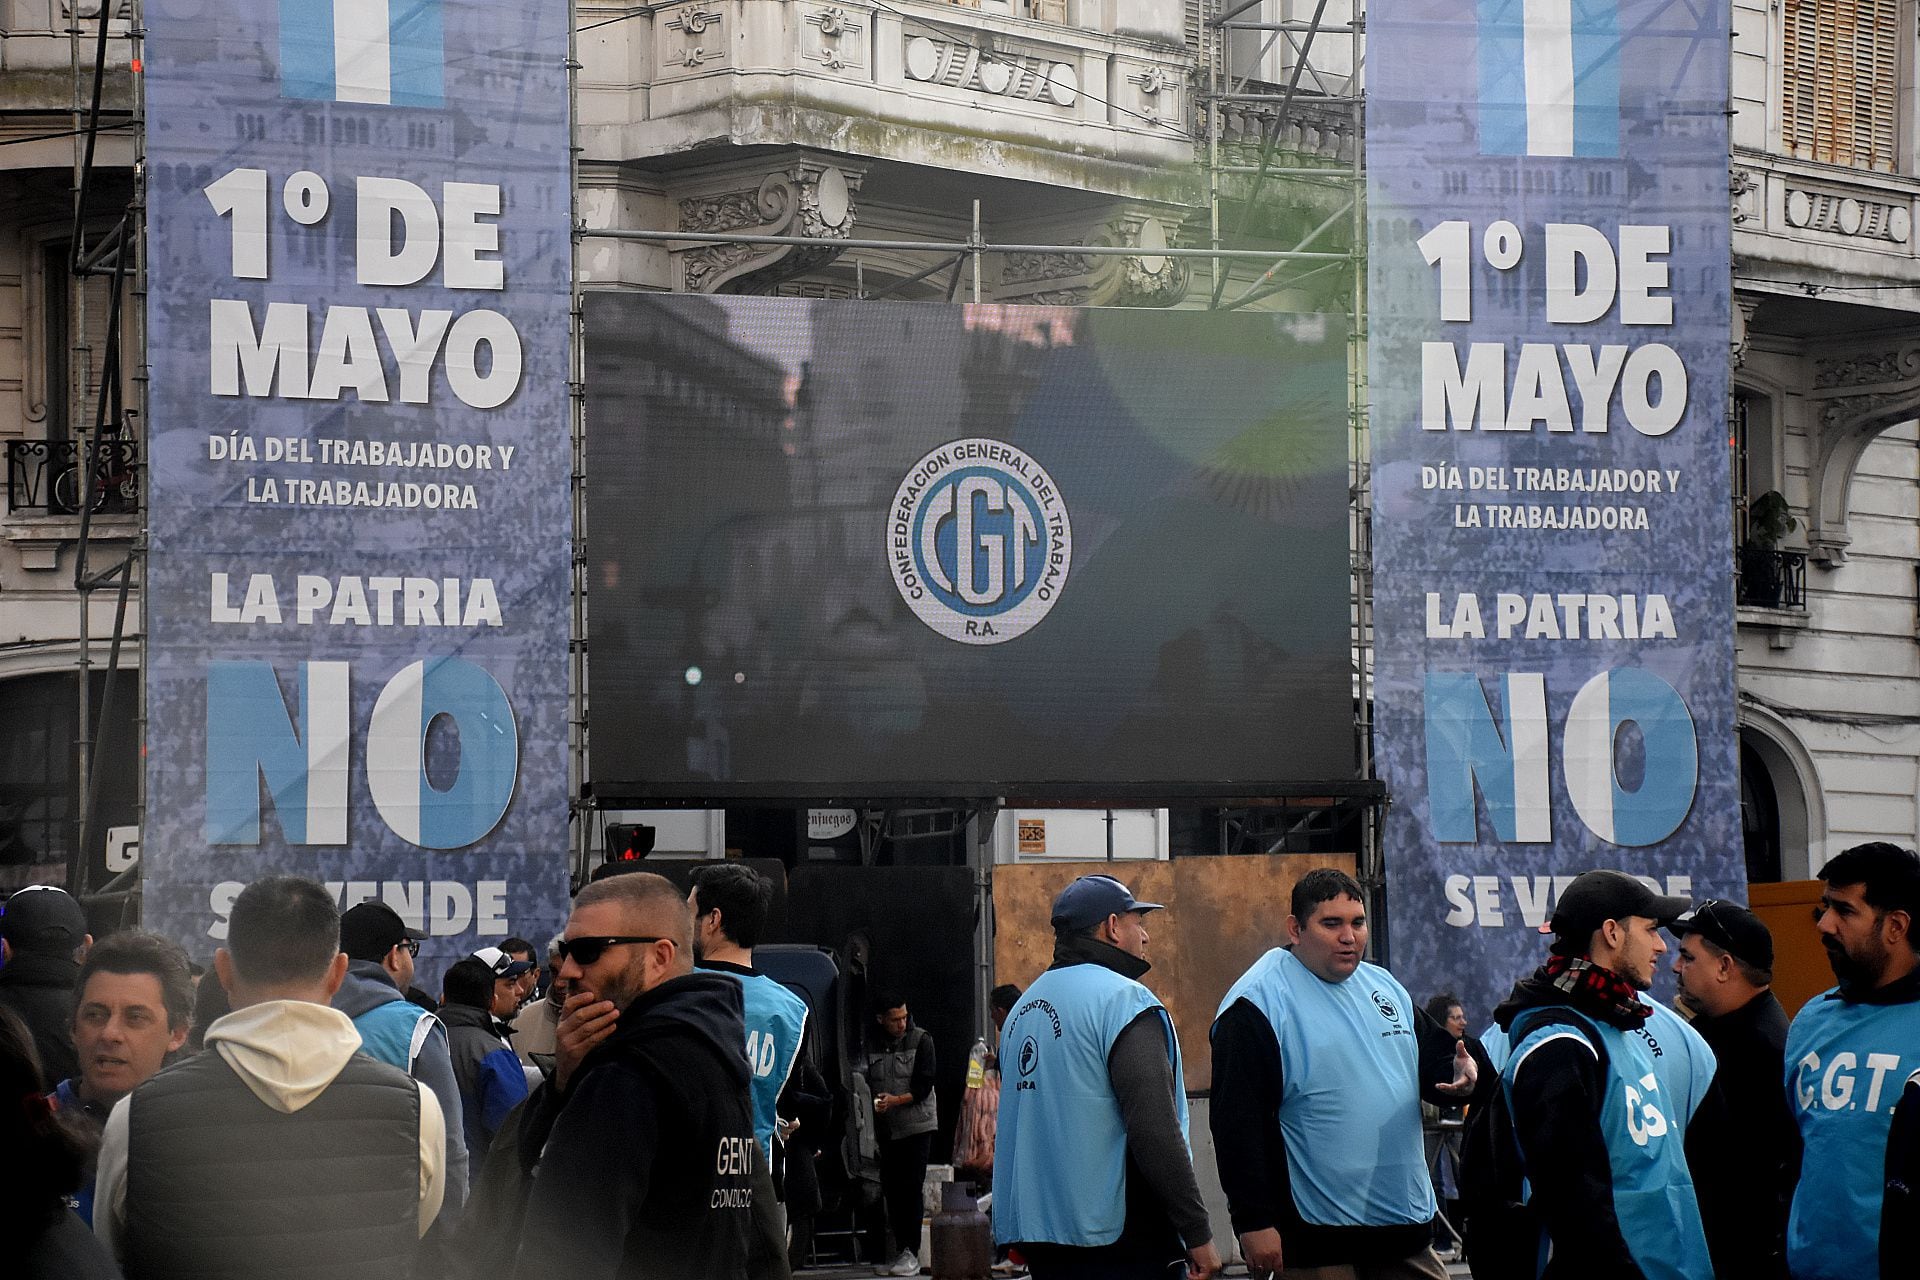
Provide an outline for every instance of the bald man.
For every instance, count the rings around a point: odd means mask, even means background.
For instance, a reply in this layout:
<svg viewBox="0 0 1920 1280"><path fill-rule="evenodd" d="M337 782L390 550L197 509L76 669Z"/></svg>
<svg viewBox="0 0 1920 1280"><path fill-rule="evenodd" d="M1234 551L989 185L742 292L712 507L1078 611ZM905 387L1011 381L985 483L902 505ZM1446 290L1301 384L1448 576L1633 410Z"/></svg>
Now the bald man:
<svg viewBox="0 0 1920 1280"><path fill-rule="evenodd" d="M693 970L692 916L685 895L657 874L633 873L591 884L579 894L558 949L561 979L572 989L558 1026L555 1077L536 1091L524 1111L518 1143L521 1153L538 1154L514 1275L525 1278L565 1275L570 1280L647 1276L745 1280L753 1225L755 1144L740 984L729 975Z"/></svg>

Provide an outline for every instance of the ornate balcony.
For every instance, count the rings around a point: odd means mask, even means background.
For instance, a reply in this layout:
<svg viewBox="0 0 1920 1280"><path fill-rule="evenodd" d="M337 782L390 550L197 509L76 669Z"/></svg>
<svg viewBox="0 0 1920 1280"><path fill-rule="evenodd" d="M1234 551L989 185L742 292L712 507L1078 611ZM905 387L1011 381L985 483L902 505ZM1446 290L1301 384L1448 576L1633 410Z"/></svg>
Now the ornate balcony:
<svg viewBox="0 0 1920 1280"><path fill-rule="evenodd" d="M112 515L132 514L140 510L141 447L133 440L105 439L94 446L93 483L87 485L82 446L75 442L9 441L6 445L6 491L8 508L13 514L76 515L89 497L95 514Z"/></svg>

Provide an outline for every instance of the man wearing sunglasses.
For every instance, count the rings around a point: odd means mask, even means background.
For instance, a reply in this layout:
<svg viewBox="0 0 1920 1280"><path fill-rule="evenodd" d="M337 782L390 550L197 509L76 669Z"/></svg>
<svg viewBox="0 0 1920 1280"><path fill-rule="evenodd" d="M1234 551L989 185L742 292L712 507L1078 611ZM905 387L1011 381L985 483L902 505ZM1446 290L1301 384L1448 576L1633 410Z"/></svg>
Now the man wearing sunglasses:
<svg viewBox="0 0 1920 1280"><path fill-rule="evenodd" d="M446 1192L442 1208L443 1216L456 1213L466 1199L468 1166L461 1099L452 1064L447 1031L437 1018L406 999L403 994L413 981L417 954L424 933L407 926L395 910L381 901L366 901L349 908L340 919L340 948L349 960L346 976L331 1005L352 1020L362 1039L362 1051L403 1071L433 1093L442 1110L446 1130Z"/></svg>
<svg viewBox="0 0 1920 1280"><path fill-rule="evenodd" d="M1800 1152L1799 1135L1782 1086L1789 1019L1770 989L1774 955L1771 931L1752 911L1732 903L1709 898L1668 926L1679 941L1672 967L1678 982L1680 1004L1693 1014L1692 1024L1717 1057L1715 1084L1727 1105L1702 1109L1689 1136L1688 1155L1717 1275L1772 1280L1785 1279L1785 1229Z"/></svg>
<svg viewBox="0 0 1920 1280"><path fill-rule="evenodd" d="M741 986L731 975L693 970L692 916L683 893L657 874L629 873L590 884L577 897L560 946L560 977L572 987L558 1028L554 1078L537 1089L519 1115L515 1139L519 1151L539 1153L513 1273L519 1280L625 1280L636 1277L745 1280L752 1222L755 1154Z"/></svg>

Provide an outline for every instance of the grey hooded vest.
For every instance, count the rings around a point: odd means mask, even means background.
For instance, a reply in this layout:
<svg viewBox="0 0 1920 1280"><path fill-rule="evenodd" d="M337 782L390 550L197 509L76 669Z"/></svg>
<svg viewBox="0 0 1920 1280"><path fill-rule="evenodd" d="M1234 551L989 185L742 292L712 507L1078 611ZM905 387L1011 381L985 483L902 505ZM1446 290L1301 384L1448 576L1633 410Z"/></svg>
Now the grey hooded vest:
<svg viewBox="0 0 1920 1280"><path fill-rule="evenodd" d="M357 1275L389 1280L413 1275L418 1234L420 1097L412 1080L394 1068L356 1053L320 1096L296 1113L283 1114L259 1100L216 1050L211 1049L156 1076L129 1098L125 1252L127 1280L336 1280Z"/></svg>

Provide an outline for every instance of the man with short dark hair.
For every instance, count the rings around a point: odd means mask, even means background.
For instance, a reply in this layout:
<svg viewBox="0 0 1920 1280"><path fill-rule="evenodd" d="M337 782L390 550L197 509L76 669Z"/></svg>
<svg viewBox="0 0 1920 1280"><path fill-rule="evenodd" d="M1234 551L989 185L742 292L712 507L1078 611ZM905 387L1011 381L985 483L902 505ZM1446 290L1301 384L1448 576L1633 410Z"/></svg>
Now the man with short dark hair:
<svg viewBox="0 0 1920 1280"><path fill-rule="evenodd" d="M555 1072L521 1111L513 1144L529 1161L537 1155L513 1277L517 1280L638 1280L642 1277L680 1277L686 1280L745 1280L751 1226L754 1141L740 984L729 976L693 970L691 918L684 893L660 875L638 872L594 882L579 893L567 924L560 975L573 988L559 1030Z"/></svg>
<svg viewBox="0 0 1920 1280"><path fill-rule="evenodd" d="M80 969L79 997L73 1024L73 1041L79 1062L78 1074L60 1081L52 1094L55 1105L99 1134L114 1104L155 1074L186 1041L191 1017L191 980L185 951L169 940L150 933L132 931L110 936L90 949ZM90 1173L76 1197L76 1213L91 1225L94 1189Z"/></svg>
<svg viewBox="0 0 1920 1280"><path fill-rule="evenodd" d="M278 875L253 882L236 897L229 916L227 944L214 955L216 972L234 1007L207 1030L207 1051L153 1077L115 1105L106 1125L96 1189L95 1231L132 1280L218 1276L407 1276L444 1196L444 1126L435 1096L398 1070L358 1052L361 1040L347 1016L329 1006L349 963L339 948L340 918L328 889L305 878ZM317 1188L351 1189L351 1194L315 1195Z"/></svg>
<svg viewBox="0 0 1920 1280"><path fill-rule="evenodd" d="M508 950L503 946L483 946L467 960L477 960L493 971L493 993L488 1000L488 1013L492 1013L495 1033L507 1048L513 1048L513 1018L534 986L534 943L507 937L519 950Z"/></svg>
<svg viewBox="0 0 1920 1280"><path fill-rule="evenodd" d="M868 1211L869 1252L876 1261L875 1274L906 1276L919 1275L923 1187L933 1135L938 1126L935 1086L937 1062L933 1037L912 1021L906 1000L896 992L881 988L871 998L873 1022L867 1031L865 1072L872 1095L878 1133L881 1197Z"/></svg>
<svg viewBox="0 0 1920 1280"><path fill-rule="evenodd" d="M770 1167L774 1167L778 1101L798 1061L806 1032L808 1006L797 994L753 967L753 951L764 929L774 886L755 869L741 862L716 862L695 868L688 900L693 916L693 951L699 969L728 974L740 983L743 992L747 1058L752 1075L755 1134L765 1153Z"/></svg>
<svg viewBox="0 0 1920 1280"><path fill-rule="evenodd" d="M1820 869L1823 891L1816 923L1839 985L1804 1005L1792 1022L1785 1050L1785 1085L1805 1147L1787 1233L1788 1264L1794 1280L1857 1280L1912 1276L1920 1243L1916 1192L1920 1192L1920 964L1913 931L1920 912L1920 857L1885 841L1850 847Z"/></svg>
<svg viewBox="0 0 1920 1280"><path fill-rule="evenodd" d="M502 980L481 956L471 956L450 966L442 979L443 997L439 1018L446 1028L453 1075L459 1090L470 1183L477 1179L494 1135L509 1114L528 1094L527 1077L511 1045L502 1038L495 1011L503 999L512 999L512 975Z"/></svg>
<svg viewBox="0 0 1920 1280"><path fill-rule="evenodd" d="M1417 1009L1405 988L1385 970L1364 961L1369 929L1363 892L1353 878L1335 869L1316 869L1295 883L1286 928L1291 948L1269 950L1227 991L1214 1021L1211 1123L1220 1175L1243 1254L1253 1270L1336 1280L1444 1280L1446 1271L1430 1247L1437 1205L1425 1155L1420 1098L1445 1106L1472 1101L1479 1069L1467 1046Z"/></svg>
<svg viewBox="0 0 1920 1280"><path fill-rule="evenodd" d="M565 935L557 933L549 942L547 952L548 986L545 997L527 1004L515 1018L513 1044L523 1065L539 1069L533 1055L538 1054L550 1059L556 1051L556 1033L560 1012L570 991L568 984L558 976L561 963L558 947Z"/></svg>
<svg viewBox="0 0 1920 1280"><path fill-rule="evenodd" d="M1533 1210L1550 1241L1553 1259L1545 1276L1645 1277L1649 1280L1696 1280L1714 1273L1684 1148L1688 1127L1710 1088L1715 1068L1713 1052L1682 1018L1645 997L1666 944L1658 931L1691 908L1686 898L1657 894L1637 878L1616 870L1597 870L1578 875L1560 895L1548 925L1555 937L1547 964L1519 984L1494 1014L1512 1046L1502 1074ZM1537 1248L1532 1240L1507 1242L1531 1258Z"/></svg>
<svg viewBox="0 0 1920 1280"><path fill-rule="evenodd" d="M993 1171L993 1224L996 1243L1018 1247L1039 1280L1163 1280L1183 1263L1192 1280L1218 1273L1221 1262L1194 1173L1187 1137L1187 1106L1177 1035L1164 1005L1139 980L1149 970L1147 914L1162 906L1137 900L1126 885L1110 875L1078 877L1056 896L1050 913L1055 939L1053 964L1028 987L1002 1029L1003 1077Z"/></svg>
<svg viewBox="0 0 1920 1280"><path fill-rule="evenodd" d="M1772 991L1773 941L1767 926L1747 908L1720 900L1705 900L1675 920L1669 929L1679 939L1673 964L1681 1004L1694 1014L1692 1024L1716 1055L1715 1084L1726 1106L1702 1110L1689 1131L1687 1147L1707 1238L1718 1276L1786 1280L1785 1231L1801 1142L1782 1087L1788 1018Z"/></svg>
<svg viewBox="0 0 1920 1280"><path fill-rule="evenodd" d="M403 1070L434 1093L445 1121L447 1184L443 1213L456 1212L465 1201L468 1183L468 1164L461 1093L453 1068L447 1029L433 1013L421 1010L402 995L414 980L415 960L424 933L405 924L399 914L384 902L364 901L347 910L341 917L340 946L349 959L347 975L331 1004L352 1019L368 1055Z"/></svg>
<svg viewBox="0 0 1920 1280"><path fill-rule="evenodd" d="M30 885L15 891L0 907L0 1004L20 1017L33 1037L47 1079L58 1080L77 1074L78 1062L71 1040L79 965L92 941L82 907L64 890L54 886Z"/></svg>
<svg viewBox="0 0 1920 1280"><path fill-rule="evenodd" d="M526 967L516 979L517 1009L525 1006L532 997L538 985L539 973L539 962L534 946L529 940L515 936L511 936L498 943L498 950L508 957L509 961L523 963ZM512 1020L513 1015L508 1015L508 1021Z"/></svg>

